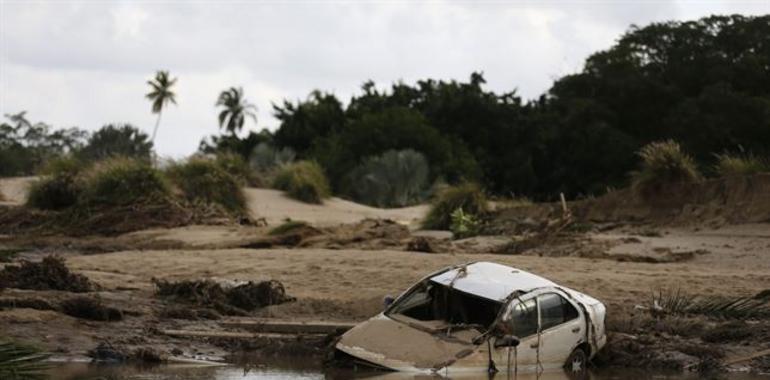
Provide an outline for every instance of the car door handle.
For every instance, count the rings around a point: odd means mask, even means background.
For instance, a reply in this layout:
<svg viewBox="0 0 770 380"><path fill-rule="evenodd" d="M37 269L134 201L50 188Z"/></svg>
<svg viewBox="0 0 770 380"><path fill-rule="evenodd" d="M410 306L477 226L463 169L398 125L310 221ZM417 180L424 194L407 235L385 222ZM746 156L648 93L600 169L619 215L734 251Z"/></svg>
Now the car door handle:
<svg viewBox="0 0 770 380"><path fill-rule="evenodd" d="M581 327L575 327L577 328L573 328L571 331L574 333L579 333L581 329L579 328Z"/></svg>

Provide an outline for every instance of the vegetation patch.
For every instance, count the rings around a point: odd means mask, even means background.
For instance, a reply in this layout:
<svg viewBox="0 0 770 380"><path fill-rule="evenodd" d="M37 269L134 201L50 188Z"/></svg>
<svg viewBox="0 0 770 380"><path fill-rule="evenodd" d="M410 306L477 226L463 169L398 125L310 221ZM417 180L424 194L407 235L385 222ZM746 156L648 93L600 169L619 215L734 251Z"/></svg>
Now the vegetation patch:
<svg viewBox="0 0 770 380"><path fill-rule="evenodd" d="M750 325L742 321L731 321L729 322L723 323L707 331L701 338L703 341L711 343L720 343L741 341L750 337L754 334L754 332Z"/></svg>
<svg viewBox="0 0 770 380"><path fill-rule="evenodd" d="M41 379L47 379L48 375L44 372L51 367L46 362L50 355L34 347L7 340L0 339L0 378L13 380L18 379L25 379L30 380Z"/></svg>
<svg viewBox="0 0 770 380"><path fill-rule="evenodd" d="M277 174L273 182L273 187L277 189L285 191L290 197L308 203L320 204L323 200L331 195L330 185L321 166L314 162L310 161L300 161L283 166Z"/></svg>
<svg viewBox="0 0 770 380"><path fill-rule="evenodd" d="M770 171L770 162L766 159L761 158L750 154L737 155L723 154L716 155L717 161L715 168L715 172L722 177L730 177L747 176Z"/></svg>
<svg viewBox="0 0 770 380"><path fill-rule="evenodd" d="M83 319L98 321L119 321L123 319L123 312L118 309L104 305L99 297L93 297L81 296L68 299L61 302L60 307L61 312L70 316Z"/></svg>
<svg viewBox="0 0 770 380"><path fill-rule="evenodd" d="M220 205L229 212L236 214L244 214L246 209L246 201L240 184L235 177L223 169L221 165L216 161L198 158L194 158L185 163L172 166L168 171L168 175L174 184L178 186L186 200L195 203L208 203Z"/></svg>
<svg viewBox="0 0 770 380"><path fill-rule="evenodd" d="M660 193L667 186L679 184L687 184L696 182L701 179L701 175L693 158L684 152L678 143L671 140L659 142L653 142L641 148L638 154L641 159L641 166L639 170L631 173L633 190L644 196L653 196Z"/></svg>
<svg viewBox="0 0 770 380"><path fill-rule="evenodd" d="M41 262L22 261L19 265L6 265L0 272L0 289L5 288L11 288L37 290L58 290L74 292L87 292L92 290L96 287L88 278L80 274L72 273L67 267L63 258L55 255L45 256Z"/></svg>
<svg viewBox="0 0 770 380"><path fill-rule="evenodd" d="M487 198L480 186L474 183L467 183L447 188L440 192L433 202L428 214L423 222L423 228L428 229L436 229L447 230L451 228L452 222L452 213L458 209L462 209L464 214L476 217L482 215L488 211Z"/></svg>
<svg viewBox="0 0 770 380"><path fill-rule="evenodd" d="M151 166L149 162L137 159L121 158L113 158L96 164L93 169L86 173L82 201L82 205L93 206L119 206L165 202L171 197L170 186L161 172Z"/></svg>
<svg viewBox="0 0 770 380"><path fill-rule="evenodd" d="M478 235L480 230L480 222L475 216L464 212L462 208L457 208L451 215L451 222L450 229L455 239L461 239Z"/></svg>
<svg viewBox="0 0 770 380"><path fill-rule="evenodd" d="M427 197L429 189L429 164L424 155L414 150L409 149L405 150L390 150L381 155L367 158L349 173L346 192L356 201L365 204L378 207L402 207L420 203Z"/></svg>
<svg viewBox="0 0 770 380"><path fill-rule="evenodd" d="M251 311L268 306L292 301L295 299L287 295L282 284L277 281L250 282L232 287L226 288L216 282L209 280L187 280L175 282L153 279L157 288L156 295L169 298L175 301L189 303L205 307L210 307L225 315L244 315Z"/></svg>
<svg viewBox="0 0 770 380"><path fill-rule="evenodd" d="M216 155L215 162L222 170L229 174L238 181L240 185L256 186L261 185L261 181L257 176L255 172L246 161L243 157L237 154L228 152L224 152Z"/></svg>
<svg viewBox="0 0 770 380"><path fill-rule="evenodd" d="M61 210L75 205L79 197L82 192L82 188L76 177L67 175L54 175L52 176L46 176L31 184L26 201L27 206L44 210Z"/></svg>
<svg viewBox="0 0 770 380"><path fill-rule="evenodd" d="M742 320L756 318L765 318L770 317L770 308L767 300L759 299L752 297L697 296L687 294L678 289L676 290L660 290L657 294L653 294L651 309L659 313L686 315L701 315L710 317Z"/></svg>

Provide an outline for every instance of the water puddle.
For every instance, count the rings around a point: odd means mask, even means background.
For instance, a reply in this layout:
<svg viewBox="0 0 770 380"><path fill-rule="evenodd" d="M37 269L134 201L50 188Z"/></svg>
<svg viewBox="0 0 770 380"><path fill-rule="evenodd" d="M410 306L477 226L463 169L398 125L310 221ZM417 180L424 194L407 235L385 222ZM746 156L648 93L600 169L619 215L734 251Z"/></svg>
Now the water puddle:
<svg viewBox="0 0 770 380"><path fill-rule="evenodd" d="M289 363L281 362L264 365L206 367L185 365L142 366L120 365L96 365L84 363L69 363L56 366L51 372L50 380L208 380L284 380L288 379L313 380L319 379L328 380L359 379L384 380L441 379L436 376L418 375L401 373L363 372L355 372L347 370L325 370L314 364L309 365L300 358ZM665 373L644 371L610 370L592 371L585 379L595 380L626 379L639 379L672 380L699 379L698 374ZM531 374L520 374L515 377L501 372L492 377L484 374L464 374L460 376L450 376L454 379L474 379L483 380L496 379L573 380L565 372L548 372L538 376ZM726 380L768 380L770 377L743 373L721 375L720 378Z"/></svg>

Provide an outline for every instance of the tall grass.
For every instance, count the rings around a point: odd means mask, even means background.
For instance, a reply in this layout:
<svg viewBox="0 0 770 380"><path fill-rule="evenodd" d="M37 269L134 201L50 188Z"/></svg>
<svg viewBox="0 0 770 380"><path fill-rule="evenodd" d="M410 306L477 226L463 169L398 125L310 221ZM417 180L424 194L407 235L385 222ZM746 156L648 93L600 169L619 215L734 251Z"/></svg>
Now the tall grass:
<svg viewBox="0 0 770 380"><path fill-rule="evenodd" d="M379 156L370 157L353 169L348 176L347 193L355 200L361 203L379 207L403 207L421 202L426 198L429 188L429 167L427 159L420 153L410 149L398 151L390 150Z"/></svg>
<svg viewBox="0 0 770 380"><path fill-rule="evenodd" d="M631 173L632 181L632 187L635 191L644 195L653 195L661 191L665 186L673 184L692 183L701 179L701 175L693 158L681 150L680 145L672 140L653 142L641 148L638 154L641 159L641 166L639 170Z"/></svg>
<svg viewBox="0 0 770 380"><path fill-rule="evenodd" d="M722 177L728 177L747 176L770 171L770 161L750 154L734 155L724 153L724 154L716 154L717 162L714 169L717 174Z"/></svg>
<svg viewBox="0 0 770 380"><path fill-rule="evenodd" d="M240 183L235 177L223 169L220 162L202 158L194 158L184 163L171 166L167 171L168 176L171 180L181 191L183 196L189 201L193 202L212 203L220 205L230 212L237 213L245 213L246 201Z"/></svg>
<svg viewBox="0 0 770 380"><path fill-rule="evenodd" d="M16 380L27 379L44 379L48 377L44 372L50 367L44 362L51 356L35 348L10 341L0 339L0 379Z"/></svg>
<svg viewBox="0 0 770 380"><path fill-rule="evenodd" d="M136 203L162 201L168 199L171 195L169 183L162 173L143 160L126 158L112 158L97 164L84 175L84 189L81 200L84 205L109 206L122 206Z"/></svg>
<svg viewBox="0 0 770 380"><path fill-rule="evenodd" d="M320 204L323 200L331 195L330 186L322 167L315 162L309 161L298 161L281 167L273 182L273 187L277 189L285 191L290 197L308 203Z"/></svg>
<svg viewBox="0 0 770 380"><path fill-rule="evenodd" d="M237 181L243 185L249 185L251 186L259 184L259 180L256 174L243 157L237 154L226 152L217 154L215 162L220 168L235 178Z"/></svg>
<svg viewBox="0 0 770 380"><path fill-rule="evenodd" d="M462 209L465 215L476 216L480 215L488 211L488 205L486 196L480 186L474 183L466 183L460 185L449 187L443 190L436 196L426 217L423 222L423 228L430 229L439 229L446 230L450 228L452 223L452 214L455 210Z"/></svg>

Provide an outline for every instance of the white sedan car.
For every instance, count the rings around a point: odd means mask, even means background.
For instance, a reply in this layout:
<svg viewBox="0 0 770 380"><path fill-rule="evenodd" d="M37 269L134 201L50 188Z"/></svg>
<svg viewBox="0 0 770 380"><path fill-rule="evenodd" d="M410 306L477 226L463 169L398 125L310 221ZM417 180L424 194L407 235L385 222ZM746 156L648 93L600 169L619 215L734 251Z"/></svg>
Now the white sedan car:
<svg viewBox="0 0 770 380"><path fill-rule="evenodd" d="M390 370L455 375L472 372L534 372L563 367L569 372L583 372L586 364L605 344L605 306L598 300L525 271L495 263L477 262L448 268L430 275L407 290L387 307L385 311L345 333L336 345L338 356L366 366Z"/></svg>

